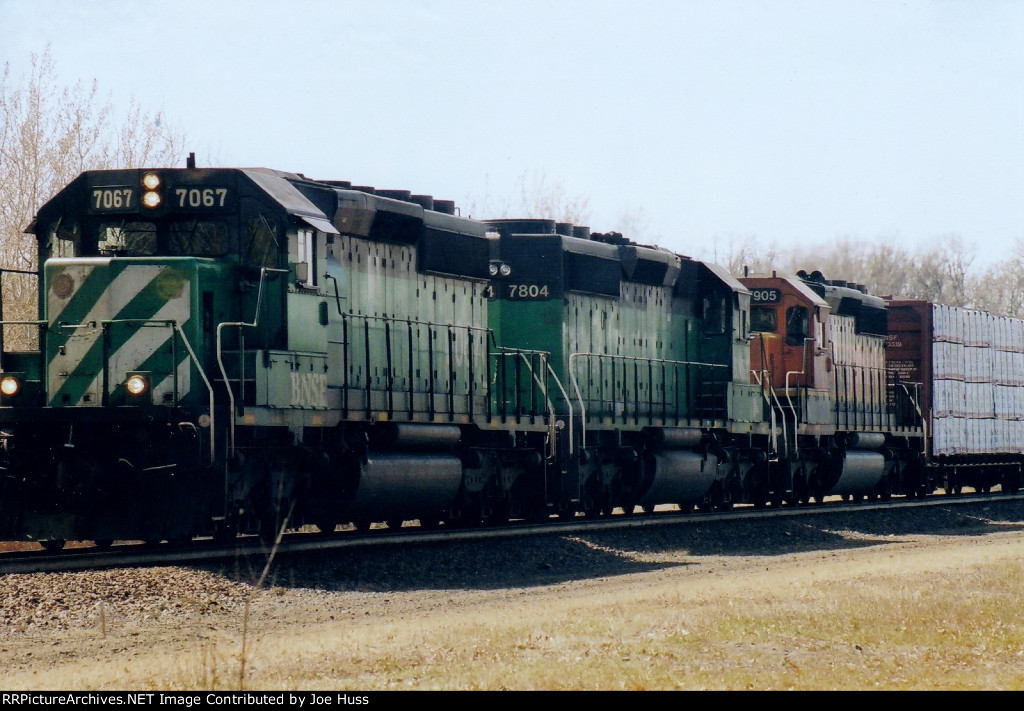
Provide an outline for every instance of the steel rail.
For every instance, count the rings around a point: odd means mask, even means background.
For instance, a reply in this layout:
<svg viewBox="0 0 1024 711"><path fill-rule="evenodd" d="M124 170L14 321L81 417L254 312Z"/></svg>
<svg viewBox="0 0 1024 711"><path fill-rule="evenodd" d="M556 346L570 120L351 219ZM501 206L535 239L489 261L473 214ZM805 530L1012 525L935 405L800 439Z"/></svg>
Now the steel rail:
<svg viewBox="0 0 1024 711"><path fill-rule="evenodd" d="M928 507L974 506L1016 502L1021 505L1024 517L1024 496L1024 492L1013 494L989 494L931 495L922 499L897 497L889 502L872 501L848 502L832 496L826 503L761 509L746 505L724 512L703 513L666 510L634 515L616 514L607 518L587 519L581 515L574 520L533 523L522 521L501 526L455 527L423 531L416 525L397 530L377 529L361 533L346 531L331 534L295 532L284 535L277 550L277 556L302 553L404 546L433 543L509 539L537 536L556 536L675 525L698 525L710 523L767 520L779 518L814 517ZM56 554L40 551L0 553L0 574L48 573L179 564L190 565L234 560L239 557L270 555L270 547L255 536L246 536L225 544L215 544L209 539L197 539L190 544L178 546L129 543L102 550L89 547L64 550Z"/></svg>

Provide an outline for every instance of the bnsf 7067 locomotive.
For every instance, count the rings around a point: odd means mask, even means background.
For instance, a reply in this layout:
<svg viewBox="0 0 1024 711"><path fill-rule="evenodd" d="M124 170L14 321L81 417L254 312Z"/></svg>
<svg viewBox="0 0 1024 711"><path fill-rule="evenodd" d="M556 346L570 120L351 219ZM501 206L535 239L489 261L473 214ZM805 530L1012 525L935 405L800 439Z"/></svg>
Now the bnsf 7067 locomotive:
<svg viewBox="0 0 1024 711"><path fill-rule="evenodd" d="M475 220L458 217L452 203L401 191L383 191L263 169L198 169L85 172L43 206L29 229L38 239L38 321L3 322L5 331L30 330L33 348L2 352L0 537L61 546L65 540L184 540L196 535L228 536L310 524L332 531L337 524L418 521L425 526L631 512L665 504L707 508L808 502L834 493L854 498L929 494L937 485L1018 486L1020 453L1014 448L933 449L934 399L947 396L931 357L938 347L931 305L900 305L909 313L929 315L900 331L902 348L916 327L917 354L901 352L898 369L886 357L886 338L893 342L886 303L854 287L804 275L736 278L712 264L551 220ZM1006 356L1020 377L987 369L991 393L1024 387L1024 361ZM961 351L1024 354L1023 339L962 344Z"/></svg>

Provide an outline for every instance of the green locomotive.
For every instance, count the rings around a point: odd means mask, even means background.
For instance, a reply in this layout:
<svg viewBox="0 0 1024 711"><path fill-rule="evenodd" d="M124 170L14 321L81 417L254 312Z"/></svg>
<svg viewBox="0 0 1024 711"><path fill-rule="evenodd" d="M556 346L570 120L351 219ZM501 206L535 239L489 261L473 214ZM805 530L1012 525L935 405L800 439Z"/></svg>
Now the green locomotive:
<svg viewBox="0 0 1024 711"><path fill-rule="evenodd" d="M478 221L457 216L450 201L263 169L197 169L192 160L185 169L86 171L43 206L30 228L39 247L38 321L3 321L3 328L32 331L33 347L2 351L0 386L3 474L0 490L0 537L61 546L67 540L185 540L197 535L275 534L285 527L419 523L424 526L632 512L665 504L705 508L806 498L797 473L810 470L798 452L807 437L833 439L841 423L815 420L782 404L764 366L750 361L767 327L752 328L751 288L714 265L580 227L543 220ZM832 413L829 385L823 386L821 408ZM883 417L865 428L884 432Z"/></svg>

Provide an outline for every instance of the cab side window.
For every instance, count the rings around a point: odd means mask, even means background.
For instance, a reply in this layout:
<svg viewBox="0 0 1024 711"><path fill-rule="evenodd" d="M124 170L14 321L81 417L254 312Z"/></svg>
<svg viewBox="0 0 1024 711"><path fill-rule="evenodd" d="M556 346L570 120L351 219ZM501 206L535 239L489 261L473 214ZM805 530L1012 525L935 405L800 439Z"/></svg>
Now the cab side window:
<svg viewBox="0 0 1024 711"><path fill-rule="evenodd" d="M703 330L705 335L720 335L726 332L728 313L727 303L725 295L717 294L713 294L703 299Z"/></svg>
<svg viewBox="0 0 1024 711"><path fill-rule="evenodd" d="M295 261L296 271L296 280L305 287L313 287L316 283L316 248L315 231L308 229L298 229L296 237L296 257Z"/></svg>
<svg viewBox="0 0 1024 711"><path fill-rule="evenodd" d="M808 309L803 306L791 306L786 311L786 344L790 346L802 346L809 333Z"/></svg>
<svg viewBox="0 0 1024 711"><path fill-rule="evenodd" d="M272 219L261 214L248 221L243 246L243 263L249 266L258 268L262 267L273 268L278 267L278 255L279 249L276 234L276 226Z"/></svg>
<svg viewBox="0 0 1024 711"><path fill-rule="evenodd" d="M48 250L48 257L74 257L83 255L84 251L80 243L81 237L78 223L60 219L50 228L47 246Z"/></svg>
<svg viewBox="0 0 1024 711"><path fill-rule="evenodd" d="M750 312L751 332L775 332L778 327L777 311L772 307L764 306L752 306Z"/></svg>

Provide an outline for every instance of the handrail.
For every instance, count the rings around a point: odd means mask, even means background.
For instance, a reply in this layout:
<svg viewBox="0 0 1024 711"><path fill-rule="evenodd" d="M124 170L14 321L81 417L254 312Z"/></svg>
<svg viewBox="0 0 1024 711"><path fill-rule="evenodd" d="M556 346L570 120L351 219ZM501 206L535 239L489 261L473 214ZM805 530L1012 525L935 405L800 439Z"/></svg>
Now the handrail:
<svg viewBox="0 0 1024 711"><path fill-rule="evenodd" d="M650 365L657 364L679 366L690 366L729 369L728 365L724 364L708 363L693 361L679 361L668 359L645 358L637 356L623 356L604 353L576 352L569 355L568 364L570 379L580 406L582 429L582 441L586 442L586 420L584 400L579 386L574 365L574 361L580 358L587 357L607 358L612 360L627 361L646 363Z"/></svg>
<svg viewBox="0 0 1024 711"><path fill-rule="evenodd" d="M784 409L774 387L769 379L768 385L771 399L774 404L772 411L772 425L774 433L776 427L775 414L776 409L781 413ZM783 456L788 458L789 454L788 439L788 432L785 417L781 418L783 446ZM778 446L776 440L775 447L775 451L778 455ZM794 430L794 438L796 433Z"/></svg>
<svg viewBox="0 0 1024 711"><path fill-rule="evenodd" d="M401 377L400 368L396 366L395 351L400 352L404 341L406 345L408 358L406 374L408 380L407 392L409 416L413 415L414 389L416 378L413 356L417 349L424 350L422 329L426 330L428 366L427 384L430 407L433 408L434 395L447 395L448 409L454 413L456 359L453 350L456 340L465 340L465 354L470 364L469 378L466 382L465 390L457 395L467 397L469 412L473 413L473 397L481 395L474 371L474 344L476 337L486 342L487 327L465 325L356 313L344 313L341 318L343 339L339 342L342 347L343 390L342 411L347 414L349 407L348 399L350 371L361 356L367 374L364 385L366 417L370 416L372 383L370 375L371 360L382 356L386 364L385 375L387 379L388 417L393 415L395 389L392 382L395 377ZM436 356L447 364L448 389L441 393L434 376L436 348L443 340L446 344ZM354 354L352 350L353 343L361 343L361 354ZM361 335L363 340L350 339L350 333ZM383 354L376 352L377 348L383 348ZM431 408L428 413L432 416L436 413ZM382 344L378 339L383 335Z"/></svg>
<svg viewBox="0 0 1024 711"><path fill-rule="evenodd" d="M540 389L548 410L549 446L548 459L554 459L557 455L557 423L554 405L550 397L546 381L542 380L530 362L528 356L538 356L540 360L540 366L551 378L557 386L569 410L569 454L574 453L573 427L572 404L565 389L553 369L548 359L550 352L544 351L495 346L497 354L507 356L517 356L524 362L533 381Z"/></svg>
<svg viewBox="0 0 1024 711"><path fill-rule="evenodd" d="M44 374L46 369L45 358L45 348L43 342L43 334L48 325L48 321L44 320L0 320L0 353L6 353L3 335L3 328L8 325L15 326L36 326L39 330L37 336L39 343L39 347L38 351L39 355L40 371ZM35 353L35 350L25 352L28 353Z"/></svg>
<svg viewBox="0 0 1024 711"><path fill-rule="evenodd" d="M799 453L799 445L797 433L799 429L799 414L793 403L791 395L790 379L790 375L803 376L805 379L803 386L804 390L804 400L802 404L806 411L808 398L807 391L809 387L806 380L808 361L808 355L809 345L815 342L815 338L805 338L803 342L801 371L788 371L785 376L785 395L794 420L794 453Z"/></svg>
<svg viewBox="0 0 1024 711"><path fill-rule="evenodd" d="M751 375L759 386L761 390L763 398L768 407L770 422L771 453L779 454L778 441L778 429L776 419L776 407L772 404L778 405L778 411L782 410L781 404L778 400L777 395L771 383L770 373L766 368L759 371L751 369ZM783 418L782 429L783 427L784 445L786 432L785 421ZM788 455L788 444L786 450Z"/></svg>
<svg viewBox="0 0 1024 711"><path fill-rule="evenodd" d="M785 376L785 396L794 420L794 453L799 453L799 447L797 433L799 429L799 415L792 401L790 385L789 381L790 375L805 375L805 371L788 371Z"/></svg>
<svg viewBox="0 0 1024 711"><path fill-rule="evenodd" d="M571 456L574 452L573 425L574 418L572 404L563 385L549 363L548 362L547 369L549 374L559 389L568 409L569 431L569 453ZM550 444L549 459L553 460L557 455L557 449L556 438L558 429L553 406L548 398L549 406L551 410L549 429L549 438Z"/></svg>
<svg viewBox="0 0 1024 711"><path fill-rule="evenodd" d="M764 331L757 334L759 345L761 364L760 377L756 378L762 387L762 393L769 410L771 434L771 450L777 457L779 453L778 440L777 409L780 413L782 409L772 383L771 372L767 367L768 361L765 345ZM788 445L786 441L786 434L785 419L783 418L782 427L785 452L788 456Z"/></svg>
<svg viewBox="0 0 1024 711"><path fill-rule="evenodd" d="M144 326L156 326L169 327L180 336L187 351L209 393L210 425L210 465L216 460L214 392L210 381L201 363L182 328L176 319L111 319L89 322L92 326L125 323L140 323ZM27 320L23 321L0 321L0 329L5 325L29 325L44 326L48 322L44 320ZM85 327L85 324L70 324L60 323L56 327L71 328ZM40 351L45 357L44 350L41 343ZM177 369L177 363L172 366Z"/></svg>
<svg viewBox="0 0 1024 711"><path fill-rule="evenodd" d="M222 337L223 327L257 327L266 273L277 273L288 274L288 270L261 267L254 319L251 323L245 322L223 322L218 325L216 331L216 354L218 364L228 395L230 409L229 426L229 457L234 455L235 447L235 400L233 391L231 387L223 360Z"/></svg>
<svg viewBox="0 0 1024 711"><path fill-rule="evenodd" d="M346 318L360 319L382 321L390 323L402 323L412 325L445 327L446 328L464 329L468 332L473 331L486 332L491 333L493 338L493 331L488 327L465 325L455 325L447 323L438 322L422 321L415 319L406 319L364 314L353 313L341 314ZM522 351L529 353L548 353L545 351Z"/></svg>
<svg viewBox="0 0 1024 711"><path fill-rule="evenodd" d="M178 321L174 319L140 319L118 319L100 320L99 324L103 326L114 324L139 324L143 327L168 327L179 335L188 353L208 391L208 399L210 414L210 459L209 464L213 464L216 458L214 393L212 385L205 372L200 361ZM178 392L175 384L175 402L177 405ZM177 369L177 363L173 363L173 368Z"/></svg>
<svg viewBox="0 0 1024 711"><path fill-rule="evenodd" d="M922 428L922 452L927 462L928 454L928 420L924 416L919 403L915 397L911 394L909 389L906 384L902 382L897 383L906 393L908 398L914 407L916 413L920 420ZM918 386L915 390L919 388L921 384L914 384Z"/></svg>
<svg viewBox="0 0 1024 711"><path fill-rule="evenodd" d="M29 322L7 321L3 320L3 310L4 302L2 277L0 279L0 352L6 352L4 325L8 324L13 325L44 325L45 321ZM25 270L10 268L4 268L0 267L0 278L4 274L10 273L36 277L37 285L41 270ZM58 219L58 226L63 218ZM40 336L40 344L42 339Z"/></svg>
<svg viewBox="0 0 1024 711"><path fill-rule="evenodd" d="M215 439L216 435L215 420L215 411L214 392L211 383L184 332L180 324L174 321L174 327L181 337L184 344L199 374L208 390L208 394L210 425L210 466L216 461L216 454Z"/></svg>
<svg viewBox="0 0 1024 711"><path fill-rule="evenodd" d="M835 416L837 428L844 426L848 427L857 425L872 426L880 426L884 424L884 419L892 414L885 403L887 392L897 383L890 383L887 377L893 371L884 365L880 366L854 363L834 359ZM840 421L840 414L845 415L845 422Z"/></svg>
<svg viewBox="0 0 1024 711"><path fill-rule="evenodd" d="M325 279L329 279L332 280L334 287L334 294L336 302L338 314L343 315L341 304L342 297L340 295L338 285L338 281L336 277L328 272L324 274Z"/></svg>

